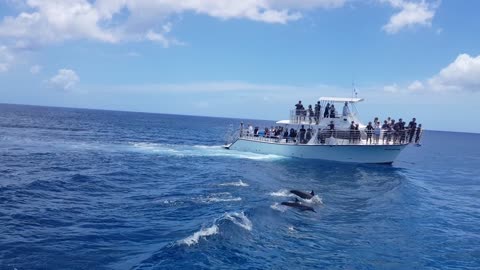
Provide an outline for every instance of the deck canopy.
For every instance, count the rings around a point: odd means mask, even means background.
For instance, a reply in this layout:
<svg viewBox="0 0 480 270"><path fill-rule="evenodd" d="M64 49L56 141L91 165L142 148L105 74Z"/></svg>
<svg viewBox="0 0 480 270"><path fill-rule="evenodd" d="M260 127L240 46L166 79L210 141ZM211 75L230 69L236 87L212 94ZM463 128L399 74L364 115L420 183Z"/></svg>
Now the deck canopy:
<svg viewBox="0 0 480 270"><path fill-rule="evenodd" d="M360 102L364 100L363 98L351 98L333 97L322 97L318 100L321 102L331 102L335 103L336 102L341 103L345 102L352 103L356 103Z"/></svg>

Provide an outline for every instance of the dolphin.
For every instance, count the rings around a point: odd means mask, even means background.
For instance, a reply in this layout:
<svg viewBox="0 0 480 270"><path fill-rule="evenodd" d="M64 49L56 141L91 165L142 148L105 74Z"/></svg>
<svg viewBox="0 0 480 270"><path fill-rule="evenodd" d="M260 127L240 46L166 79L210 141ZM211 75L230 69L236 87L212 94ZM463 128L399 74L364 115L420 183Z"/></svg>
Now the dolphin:
<svg viewBox="0 0 480 270"><path fill-rule="evenodd" d="M315 197L315 194L313 190L309 193L303 192L304 191L294 190L289 191L294 194L303 199L311 199L314 195Z"/></svg>
<svg viewBox="0 0 480 270"><path fill-rule="evenodd" d="M305 205L301 204L298 200L297 198L294 202L282 202L281 205L283 205L291 207L296 208L302 211L308 211L317 212L312 207Z"/></svg>

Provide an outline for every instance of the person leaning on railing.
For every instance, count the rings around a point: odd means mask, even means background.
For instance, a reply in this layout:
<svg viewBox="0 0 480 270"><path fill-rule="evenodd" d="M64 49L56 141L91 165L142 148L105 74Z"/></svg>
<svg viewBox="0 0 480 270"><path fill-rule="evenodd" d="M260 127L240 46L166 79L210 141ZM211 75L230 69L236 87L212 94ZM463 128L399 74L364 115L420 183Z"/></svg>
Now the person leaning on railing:
<svg viewBox="0 0 480 270"><path fill-rule="evenodd" d="M367 139L366 138L366 143L370 142L371 145L372 143L372 136L374 129L373 125L372 127L372 122L369 122L365 129L366 129Z"/></svg>
<svg viewBox="0 0 480 270"><path fill-rule="evenodd" d="M415 141L416 144L418 144L420 140L422 132L422 124L419 124L416 130Z"/></svg>

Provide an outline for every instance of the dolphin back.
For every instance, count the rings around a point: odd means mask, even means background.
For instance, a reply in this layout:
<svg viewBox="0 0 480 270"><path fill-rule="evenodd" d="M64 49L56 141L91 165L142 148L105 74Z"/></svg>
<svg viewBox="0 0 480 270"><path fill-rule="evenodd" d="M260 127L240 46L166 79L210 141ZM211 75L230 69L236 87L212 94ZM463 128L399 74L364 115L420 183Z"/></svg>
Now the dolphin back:
<svg viewBox="0 0 480 270"><path fill-rule="evenodd" d="M292 190L290 191L293 195L294 194L303 199L310 199L314 196L313 195L308 193L297 190Z"/></svg>

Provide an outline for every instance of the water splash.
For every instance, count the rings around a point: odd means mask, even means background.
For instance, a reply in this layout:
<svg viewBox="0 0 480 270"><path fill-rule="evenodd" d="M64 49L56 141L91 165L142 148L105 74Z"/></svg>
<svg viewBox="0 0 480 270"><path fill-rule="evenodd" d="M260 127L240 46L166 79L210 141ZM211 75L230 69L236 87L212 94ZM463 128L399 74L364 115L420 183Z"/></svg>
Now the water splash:
<svg viewBox="0 0 480 270"><path fill-rule="evenodd" d="M289 190L285 189L282 189L278 190L279 191L269 193L270 196L277 197L295 197L295 195L291 193L290 192Z"/></svg>
<svg viewBox="0 0 480 270"><path fill-rule="evenodd" d="M241 213L235 212L231 213L226 213L224 214L224 218L229 220L233 222L235 224L249 231L251 231L253 226L252 223L244 213L245 212L239 212Z"/></svg>
<svg viewBox="0 0 480 270"><path fill-rule="evenodd" d="M210 194L205 197L200 197L195 201L199 201L203 203L207 203L224 202L231 202L240 201L243 199L240 197L234 197L228 192L221 192L217 193L214 193Z"/></svg>
<svg viewBox="0 0 480 270"><path fill-rule="evenodd" d="M192 235L179 241L179 244L184 244L190 246L198 243L200 239L200 238L204 238L208 236L214 235L219 233L219 227L215 224L210 227L206 228L202 228L201 230L196 232Z"/></svg>
<svg viewBox="0 0 480 270"><path fill-rule="evenodd" d="M285 206L278 203L274 203L274 204L270 206L271 209L282 212L282 213L286 211L287 211L288 208Z"/></svg>
<svg viewBox="0 0 480 270"><path fill-rule="evenodd" d="M208 227L203 227L198 231L187 237L181 240L177 241L177 244L190 246L198 243L200 239L209 237L210 236L215 235L220 233L220 228L224 221L228 221L248 231L251 231L253 227L251 220L242 212L228 212L223 214L220 218L215 219L212 226Z"/></svg>

